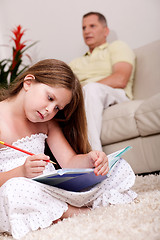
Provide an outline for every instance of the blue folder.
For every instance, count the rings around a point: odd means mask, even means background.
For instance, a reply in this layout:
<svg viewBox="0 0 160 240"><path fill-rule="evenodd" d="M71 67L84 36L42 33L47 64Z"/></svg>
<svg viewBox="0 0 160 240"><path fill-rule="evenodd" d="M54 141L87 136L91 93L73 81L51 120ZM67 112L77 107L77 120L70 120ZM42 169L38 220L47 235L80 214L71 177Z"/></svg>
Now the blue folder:
<svg viewBox="0 0 160 240"><path fill-rule="evenodd" d="M71 191L77 192L79 191L83 191L99 183L108 177L118 161L124 153L130 149L132 148L129 145L128 147L113 153L107 156L108 157L109 167L109 171L107 175L101 176L103 175L96 176L93 168L81 169L69 169L65 168L57 170L45 175L43 175L33 178L33 180L46 184L66 190Z"/></svg>

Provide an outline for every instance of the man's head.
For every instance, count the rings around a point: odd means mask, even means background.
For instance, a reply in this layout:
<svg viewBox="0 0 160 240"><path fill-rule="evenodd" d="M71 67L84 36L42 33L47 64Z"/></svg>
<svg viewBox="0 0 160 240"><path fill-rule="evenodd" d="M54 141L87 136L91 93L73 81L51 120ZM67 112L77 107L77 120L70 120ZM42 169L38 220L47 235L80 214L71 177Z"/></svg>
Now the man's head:
<svg viewBox="0 0 160 240"><path fill-rule="evenodd" d="M108 36L109 32L109 31L105 17L101 14L97 12L89 12L83 16L82 25L83 34L84 40L90 51L92 52L94 48L106 42L106 37Z"/></svg>

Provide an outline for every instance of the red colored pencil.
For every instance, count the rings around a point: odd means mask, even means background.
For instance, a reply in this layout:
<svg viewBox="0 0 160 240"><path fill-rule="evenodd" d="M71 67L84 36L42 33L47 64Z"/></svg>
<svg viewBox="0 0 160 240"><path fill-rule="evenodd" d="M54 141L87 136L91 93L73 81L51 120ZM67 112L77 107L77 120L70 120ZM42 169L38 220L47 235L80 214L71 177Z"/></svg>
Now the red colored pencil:
<svg viewBox="0 0 160 240"><path fill-rule="evenodd" d="M10 145L2 141L0 141L0 144L2 144L9 147L14 149L20 151L29 155L34 155L34 154L25 150L19 148L12 145ZM44 161L49 162L55 164L56 164L56 163L50 160L46 160Z"/></svg>

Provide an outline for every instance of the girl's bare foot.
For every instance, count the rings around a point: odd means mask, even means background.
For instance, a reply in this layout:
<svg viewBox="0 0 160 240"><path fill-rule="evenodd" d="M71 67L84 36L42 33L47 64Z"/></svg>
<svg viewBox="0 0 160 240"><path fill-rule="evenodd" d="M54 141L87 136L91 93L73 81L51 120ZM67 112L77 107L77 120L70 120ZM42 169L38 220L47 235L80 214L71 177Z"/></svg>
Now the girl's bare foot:
<svg viewBox="0 0 160 240"><path fill-rule="evenodd" d="M81 213L85 213L90 210L90 209L86 207L82 207L78 208L80 207L76 207L69 205L68 206L68 210L63 214L61 218L54 221L53 220L53 224L55 224L59 222L60 221L65 218L72 217L73 215L77 215Z"/></svg>
<svg viewBox="0 0 160 240"><path fill-rule="evenodd" d="M74 215L77 215L81 213L85 213L89 211L90 209L86 207L76 207L69 205L68 206L68 210L62 215L61 219L71 217Z"/></svg>

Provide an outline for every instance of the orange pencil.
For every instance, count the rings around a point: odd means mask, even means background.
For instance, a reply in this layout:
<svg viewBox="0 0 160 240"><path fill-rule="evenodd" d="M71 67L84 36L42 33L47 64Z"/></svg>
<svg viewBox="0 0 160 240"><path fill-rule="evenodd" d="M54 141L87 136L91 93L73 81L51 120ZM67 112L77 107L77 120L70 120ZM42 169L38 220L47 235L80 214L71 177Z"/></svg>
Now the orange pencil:
<svg viewBox="0 0 160 240"><path fill-rule="evenodd" d="M20 151L29 155L34 155L34 154L25 150L19 148L12 145L10 145L2 141L0 141L0 144L2 144L9 147L14 149ZM46 160L44 161L49 162L55 164L56 164L56 163L50 160Z"/></svg>

